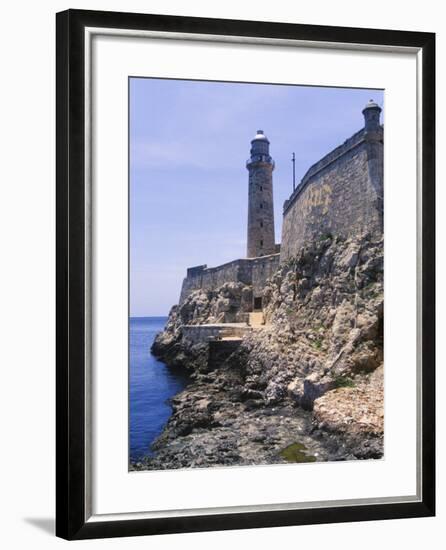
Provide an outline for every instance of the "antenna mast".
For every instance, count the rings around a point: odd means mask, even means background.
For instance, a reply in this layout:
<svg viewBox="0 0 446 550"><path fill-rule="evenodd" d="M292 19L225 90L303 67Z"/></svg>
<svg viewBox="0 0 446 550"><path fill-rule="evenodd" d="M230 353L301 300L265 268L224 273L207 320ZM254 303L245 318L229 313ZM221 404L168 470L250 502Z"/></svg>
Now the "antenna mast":
<svg viewBox="0 0 446 550"><path fill-rule="evenodd" d="M291 158L293 165L293 193L295 190L295 154L293 151L292 156L292 160Z"/></svg>

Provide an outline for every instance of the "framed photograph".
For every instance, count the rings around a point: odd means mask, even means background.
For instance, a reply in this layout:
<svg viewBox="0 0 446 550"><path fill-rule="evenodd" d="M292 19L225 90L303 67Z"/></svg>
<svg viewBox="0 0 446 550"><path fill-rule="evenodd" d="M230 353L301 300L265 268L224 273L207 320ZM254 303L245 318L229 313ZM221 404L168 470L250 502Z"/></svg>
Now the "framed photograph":
<svg viewBox="0 0 446 550"><path fill-rule="evenodd" d="M430 516L435 514L435 218L435 35L427 33L70 10L57 14L57 447L56 535L76 539Z"/></svg>

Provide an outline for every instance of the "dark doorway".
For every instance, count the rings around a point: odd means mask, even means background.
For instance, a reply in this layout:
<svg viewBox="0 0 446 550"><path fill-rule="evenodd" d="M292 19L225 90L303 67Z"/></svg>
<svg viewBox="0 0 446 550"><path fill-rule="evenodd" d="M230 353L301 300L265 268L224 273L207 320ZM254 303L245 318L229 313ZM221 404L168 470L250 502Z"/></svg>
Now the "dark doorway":
<svg viewBox="0 0 446 550"><path fill-rule="evenodd" d="M262 297L255 297L254 300L254 310L261 310L262 308Z"/></svg>

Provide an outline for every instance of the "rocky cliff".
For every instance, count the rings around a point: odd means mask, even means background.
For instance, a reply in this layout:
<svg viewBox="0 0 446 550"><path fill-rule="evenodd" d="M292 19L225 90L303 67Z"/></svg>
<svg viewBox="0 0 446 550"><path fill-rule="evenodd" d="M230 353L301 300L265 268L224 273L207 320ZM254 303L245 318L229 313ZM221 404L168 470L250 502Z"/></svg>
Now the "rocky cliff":
<svg viewBox="0 0 446 550"><path fill-rule="evenodd" d="M192 383L172 400L173 413L162 434L153 446L154 455L134 468L172 468L196 466L254 464L304 461L381 458L383 450L383 242L368 236L345 240L326 234L281 265L265 286L263 296L265 326L246 334L236 349L221 361L210 361L208 344L204 342L192 344L184 337L182 327L186 325L219 322L229 313L234 320L245 315L246 299L252 289L241 283L227 283L215 291L194 291L181 306L172 308L165 330L155 340L152 352L170 365L181 365L192 372Z"/></svg>

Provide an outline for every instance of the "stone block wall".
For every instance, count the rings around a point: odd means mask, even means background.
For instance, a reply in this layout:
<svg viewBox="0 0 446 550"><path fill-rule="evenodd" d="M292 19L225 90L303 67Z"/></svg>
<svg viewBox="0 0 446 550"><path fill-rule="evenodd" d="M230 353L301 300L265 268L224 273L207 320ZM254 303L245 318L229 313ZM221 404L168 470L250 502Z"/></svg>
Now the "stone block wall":
<svg viewBox="0 0 446 550"><path fill-rule="evenodd" d="M272 276L279 266L280 260L280 253L258 258L252 260L252 277L253 297L261 297L267 280Z"/></svg>
<svg viewBox="0 0 446 550"><path fill-rule="evenodd" d="M183 281L180 299L180 305L192 291L201 289L206 290L216 290L224 284L230 282L240 282L247 285L253 285L253 291L255 296L259 295L266 281L277 268L279 264L280 254L276 253L271 255L252 259L239 259L213 268L209 268L205 265L195 267L187 269L187 276Z"/></svg>
<svg viewBox="0 0 446 550"><path fill-rule="evenodd" d="M297 189L285 203L282 232L281 255L282 262L295 255L301 247L310 242L322 238L326 235L340 236L346 238L364 233L381 234L383 230L383 132L381 127L381 131L368 135L363 129L310 168Z"/></svg>
<svg viewBox="0 0 446 550"><path fill-rule="evenodd" d="M183 339L188 340L191 344L204 343L223 337L229 336L238 338L242 338L245 334L251 330L249 327L234 326L229 324L228 328L223 328L224 326L220 325L211 324L207 325L183 325L182 328Z"/></svg>
<svg viewBox="0 0 446 550"><path fill-rule="evenodd" d="M273 198L272 173L274 166L271 162L255 162L249 164L249 186L248 209L247 250L247 257L250 258L267 255L275 253L275 240L274 217Z"/></svg>
<svg viewBox="0 0 446 550"><path fill-rule="evenodd" d="M215 267L209 268L205 265L187 269L187 277L183 281L180 298L181 304L191 292L198 289L209 290L214 290L228 282L241 282L245 284L251 284L251 277L252 279L250 260L246 259L240 259Z"/></svg>

